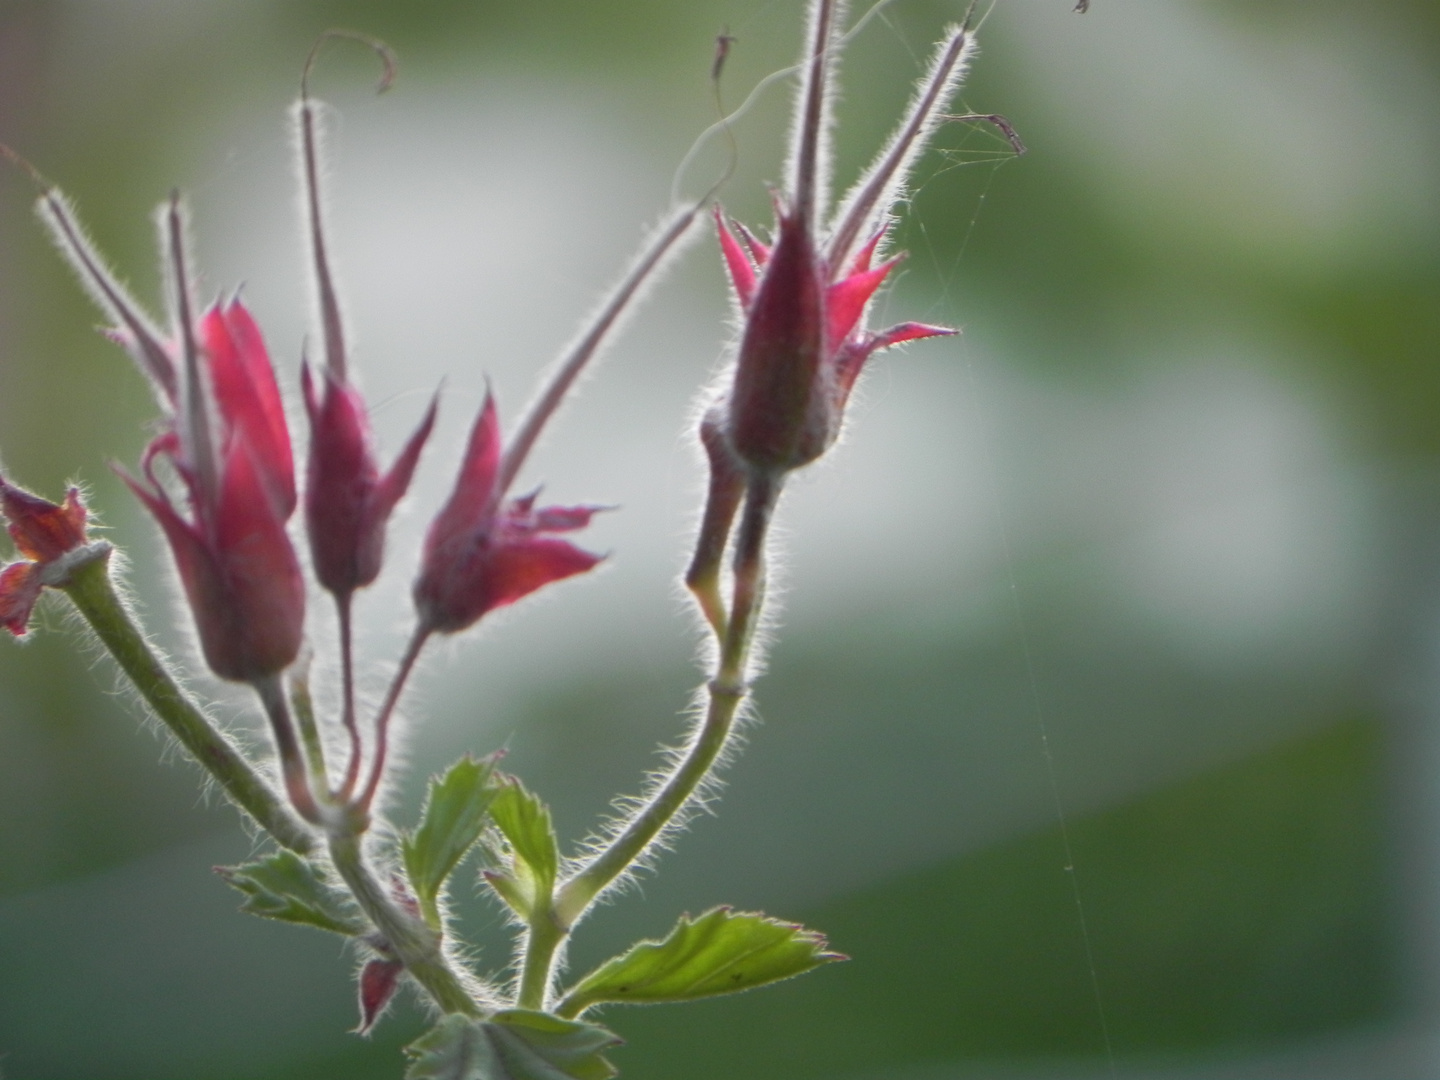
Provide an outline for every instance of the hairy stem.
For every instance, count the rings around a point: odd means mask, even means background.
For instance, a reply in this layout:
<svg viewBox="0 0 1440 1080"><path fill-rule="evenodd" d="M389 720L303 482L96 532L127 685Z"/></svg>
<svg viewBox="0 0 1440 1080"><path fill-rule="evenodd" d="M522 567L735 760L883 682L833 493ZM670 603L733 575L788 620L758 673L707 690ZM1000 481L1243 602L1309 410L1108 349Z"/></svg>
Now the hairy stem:
<svg viewBox="0 0 1440 1080"><path fill-rule="evenodd" d="M342 665L342 723L348 735L350 751L349 761L340 789L341 793L349 793L354 789L362 762L362 745L358 729L355 707L353 655L352 600L353 592L335 593Z"/></svg>
<svg viewBox="0 0 1440 1080"><path fill-rule="evenodd" d="M716 676L710 681L707 714L683 758L627 826L558 890L555 910L563 926L572 926L596 898L645 852L695 794L714 768L730 735L739 706L748 691L745 672L763 598L765 541L782 482L778 477L752 476L747 490L745 507L736 542L734 565L735 582L730 616Z"/></svg>
<svg viewBox="0 0 1440 1080"><path fill-rule="evenodd" d="M441 949L439 935L419 918L406 912L393 901L385 888L366 863L358 834L332 835L329 844L332 861L362 909L385 940L386 944L416 982L420 984L443 1012L480 1018L482 1010L448 963Z"/></svg>
<svg viewBox="0 0 1440 1080"><path fill-rule="evenodd" d="M558 920L553 899L543 904L537 904L529 922L529 929L524 951L520 984L516 1004L519 1009L543 1010L546 1004L556 953L568 934L568 928Z"/></svg>
<svg viewBox="0 0 1440 1080"><path fill-rule="evenodd" d="M312 790L325 795L330 789L323 744L315 718L309 684L307 662L292 672L288 681L291 707L309 768L310 779Z"/></svg>
<svg viewBox="0 0 1440 1080"><path fill-rule="evenodd" d="M150 646L116 592L108 570L109 545L98 557L74 570L62 588L155 714L232 800L281 845L299 854L308 854L315 846L314 836L296 819L233 743L210 723L198 705L179 685Z"/></svg>
<svg viewBox="0 0 1440 1080"><path fill-rule="evenodd" d="M700 433L710 466L710 478L705 507L693 557L685 577L685 582L715 634L717 642L724 643L728 618L721 592L721 569L733 522L745 493L745 476L729 450L718 415L711 413L702 423Z"/></svg>
<svg viewBox="0 0 1440 1080"><path fill-rule="evenodd" d="M252 684L261 701L269 721L281 766L282 778L291 804L304 819L319 824L323 819L310 784L310 770L298 740L289 704L279 674L255 680Z"/></svg>
<svg viewBox="0 0 1440 1080"><path fill-rule="evenodd" d="M498 497L509 489L548 421L554 414L583 370L593 358L610 332L622 318L629 306L669 253L689 229L702 205L697 204L680 212L660 231L603 305L584 334L550 375L539 396L531 405L505 450L495 487Z"/></svg>
<svg viewBox="0 0 1440 1080"><path fill-rule="evenodd" d="M409 675L432 631L422 623L414 632L384 701L376 718L375 729L375 741L370 774L365 788L355 805L360 811L368 813L383 778L388 752L390 722ZM350 796L348 790L342 794L342 798Z"/></svg>

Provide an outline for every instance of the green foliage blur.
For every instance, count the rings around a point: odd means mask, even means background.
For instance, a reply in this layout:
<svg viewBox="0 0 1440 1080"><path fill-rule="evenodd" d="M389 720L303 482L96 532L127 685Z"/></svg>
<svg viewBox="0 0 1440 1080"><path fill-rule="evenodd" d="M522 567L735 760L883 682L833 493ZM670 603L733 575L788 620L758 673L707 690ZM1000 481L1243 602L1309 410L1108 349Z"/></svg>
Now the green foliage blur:
<svg viewBox="0 0 1440 1080"><path fill-rule="evenodd" d="M631 890L580 928L571 975L721 902L812 925L853 960L729 1000L602 1013L628 1044L611 1055L626 1078L932 1080L977 1076L1430 1076L1440 1058L1440 265L1440 9L1430 0L1099 0L1081 17L1063 0L1000 0L987 12L963 108L1007 115L1030 149L1020 160L992 128L956 123L942 132L895 237L911 254L886 313L963 326L964 337L877 358L839 452L789 492L783 606L752 726L723 796ZM383 37L402 58L399 83L376 101L372 57L335 46L317 69L317 93L336 108L327 181L345 311L388 451L444 374L444 419L362 631L372 684L394 657L417 539L453 469L453 449L490 376L510 422L546 363L667 203L672 171L717 113L709 77L715 34L736 36L721 92L729 106L798 52L800 0L71 0L0 0L0 136L73 197L99 245L145 300L158 288L149 211L176 185L189 196L208 290L243 289L262 319L292 406L309 311L286 118L310 43L336 25ZM323 935L246 917L211 865L243 862L253 844L141 714L56 601L42 606L30 641L0 641L0 1073L13 1079L395 1077L425 1017L408 1001L366 1041L354 1036L354 962ZM694 621L674 591L701 483L687 418L726 353L728 305L708 234L654 293L544 447L535 477L559 498L619 504L592 546L612 552L606 572L539 598L433 656L410 708L410 782L392 798L400 826L413 827L428 778L467 751L507 750L506 767L551 804L562 844L580 838L679 736L699 671ZM193 656L157 535L107 466L136 461L154 405L33 217L27 179L0 172L0 461L7 477L54 498L75 478L122 550L146 625L180 657ZM894 0L849 49L834 152L842 187L883 138L956 0ZM735 170L719 197L742 221L765 222L789 113L783 85L734 126ZM504 918L469 869L456 878L456 907L490 971L508 960ZM265 745L247 701L192 669L227 721ZM710 140L679 186L695 196L730 164L726 137ZM318 601L311 625L324 682L328 623Z"/></svg>

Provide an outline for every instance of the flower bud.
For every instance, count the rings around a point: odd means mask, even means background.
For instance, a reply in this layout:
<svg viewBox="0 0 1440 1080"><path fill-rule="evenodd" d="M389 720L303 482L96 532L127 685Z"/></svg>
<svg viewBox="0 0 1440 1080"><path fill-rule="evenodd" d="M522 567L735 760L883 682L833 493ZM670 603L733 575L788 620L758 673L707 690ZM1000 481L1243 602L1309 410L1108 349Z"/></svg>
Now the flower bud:
<svg viewBox="0 0 1440 1080"><path fill-rule="evenodd" d="M317 399L308 367L302 372L304 396L312 430L305 499L306 522L315 573L322 587L342 597L375 581L381 567L386 523L393 509L406 491L435 420L436 406L432 404L389 472L381 476L374 456L366 407L359 393L328 368L323 372L324 387Z"/></svg>
<svg viewBox="0 0 1440 1080"><path fill-rule="evenodd" d="M602 558L546 534L582 529L600 508L591 506L535 508L536 493L506 501L498 483L501 449L499 422L493 401L488 395L472 431L453 494L432 524L426 538L421 572L414 586L414 598L423 628L451 634L469 627L489 611L514 602L545 585L592 569Z"/></svg>
<svg viewBox="0 0 1440 1080"><path fill-rule="evenodd" d="M195 445L202 433L183 438L169 431L152 442L144 460L146 482L121 474L161 526L172 549L208 665L223 678L251 683L277 673L293 662L301 645L305 596L303 576L284 524L296 502L289 438L270 361L257 326L241 303L213 307L200 322L199 349L205 360L221 429L213 445ZM154 461L162 456L169 459L189 490L193 520L181 514L153 473ZM207 483L200 474L206 460L215 462L216 475Z"/></svg>
<svg viewBox="0 0 1440 1080"><path fill-rule="evenodd" d="M831 395L826 391L824 283L808 221L800 215L781 216L779 235L750 300L731 394L727 429L732 450L744 465L763 472L790 471L814 460L829 444L839 424L831 409Z"/></svg>

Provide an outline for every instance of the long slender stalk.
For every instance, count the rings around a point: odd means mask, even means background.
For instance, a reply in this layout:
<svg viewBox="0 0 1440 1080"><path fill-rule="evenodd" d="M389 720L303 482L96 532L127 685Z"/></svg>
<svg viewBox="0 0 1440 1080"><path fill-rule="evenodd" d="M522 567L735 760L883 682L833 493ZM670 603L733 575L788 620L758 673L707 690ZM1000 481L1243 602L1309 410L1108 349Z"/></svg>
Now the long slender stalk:
<svg viewBox="0 0 1440 1080"><path fill-rule="evenodd" d="M353 791L361 767L363 750L356 717L353 657L352 592L335 594L339 632L342 667L342 723L349 737L349 761L339 791L345 794Z"/></svg>
<svg viewBox="0 0 1440 1080"><path fill-rule="evenodd" d="M378 714L375 723L375 741L370 774L364 790L355 804L361 812L367 812L382 781L388 753L390 722L407 680L432 630L422 623L416 628ZM342 798L348 798L350 791L342 792Z"/></svg>
<svg viewBox="0 0 1440 1080"><path fill-rule="evenodd" d="M631 269L615 288L585 333L550 375L540 394L529 408L505 450L495 487L496 492L503 495L512 484L546 424L563 401L575 381L600 348L606 337L621 319L626 310L666 256L690 228L703 204L698 203L677 214L656 236Z"/></svg>
<svg viewBox="0 0 1440 1080"><path fill-rule="evenodd" d="M291 804L304 819L319 824L323 818L310 783L310 770L299 741L288 701L279 674L257 679L252 685L261 701L270 724L281 766L282 778ZM325 790L323 785L319 792L323 797Z"/></svg>
<svg viewBox="0 0 1440 1080"><path fill-rule="evenodd" d="M443 1012L479 1017L483 1011L450 966L441 949L439 935L418 918L410 915L396 905L365 862L360 837L354 834L331 835L329 845L332 861L362 909L385 940L386 944L412 977L422 986Z"/></svg>
<svg viewBox="0 0 1440 1080"><path fill-rule="evenodd" d="M181 688L152 649L115 591L108 569L109 545L92 560L76 568L61 586L128 678L158 717L235 804L245 811L282 846L303 855L315 847L314 835L288 810L232 742L212 725L192 698Z"/></svg>
<svg viewBox="0 0 1440 1080"><path fill-rule="evenodd" d="M905 118L891 140L846 199L828 249L832 272L845 265L866 226L873 227L876 208L887 206L893 201L893 186L908 170L908 165L924 148L941 117L940 110L952 95L974 47L967 22L952 33L939 52L927 78L911 104Z"/></svg>
<svg viewBox="0 0 1440 1080"><path fill-rule="evenodd" d="M696 793L715 766L730 735L739 706L748 691L744 676L763 598L765 541L782 482L778 477L752 477L735 549L735 582L729 622L716 675L708 684L709 702L705 718L680 763L640 811L588 864L563 884L557 894L556 913L562 925L572 927L594 900L638 859Z"/></svg>
<svg viewBox="0 0 1440 1080"><path fill-rule="evenodd" d="M293 670L287 680L292 710L309 769L311 789L325 797L329 790L329 781L322 739L315 719L308 678L308 660L305 665Z"/></svg>

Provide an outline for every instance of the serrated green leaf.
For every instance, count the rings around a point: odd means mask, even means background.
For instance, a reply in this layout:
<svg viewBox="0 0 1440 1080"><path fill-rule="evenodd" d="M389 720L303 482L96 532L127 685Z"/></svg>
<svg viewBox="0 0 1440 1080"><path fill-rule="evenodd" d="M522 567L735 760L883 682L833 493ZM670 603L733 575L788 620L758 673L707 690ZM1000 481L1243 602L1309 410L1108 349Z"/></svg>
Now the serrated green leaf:
<svg viewBox="0 0 1440 1080"><path fill-rule="evenodd" d="M451 1014L442 1018L436 1025L404 1049L412 1061L405 1074L405 1080L489 1080L493 1075L494 1052L484 1031L482 1023L458 1014Z"/></svg>
<svg viewBox="0 0 1440 1080"><path fill-rule="evenodd" d="M234 867L215 867L216 872L228 883L248 896L240 909L266 918L313 926L347 936L355 936L366 931L366 924L349 906L342 894L330 886L312 863L289 851L282 851L256 862Z"/></svg>
<svg viewBox="0 0 1440 1080"><path fill-rule="evenodd" d="M564 1019L550 1014L525 1010L514 1009L495 1013L489 1023L490 1033L509 1071L504 1080L539 1080L552 1074L541 1070L541 1066L555 1070L557 1075L576 1080L608 1080L618 1072L602 1054L605 1050L621 1044L623 1040L607 1029L596 1024Z"/></svg>
<svg viewBox="0 0 1440 1080"><path fill-rule="evenodd" d="M523 915L528 916L537 903L549 903L559 868L558 846L548 807L515 778L507 776L501 780L490 808L491 817L510 846L513 866L510 876L515 887L501 895ZM514 899L522 901L518 907Z"/></svg>
<svg viewBox="0 0 1440 1080"><path fill-rule="evenodd" d="M622 1041L603 1027L524 1010L507 1010L482 1021L451 1014L405 1050L412 1059L405 1080L606 1080L615 1075L615 1069L603 1056L603 1051Z"/></svg>
<svg viewBox="0 0 1440 1080"><path fill-rule="evenodd" d="M642 941L594 971L570 990L557 1011L564 1016L575 1016L594 1005L604 1003L652 1004L685 1001L743 991L798 975L829 962L846 958L826 950L826 939L818 933L756 913L734 912L721 906L693 920L684 915L664 941Z"/></svg>
<svg viewBox="0 0 1440 1080"><path fill-rule="evenodd" d="M413 834L402 838L402 849L406 870L425 917L432 927L439 928L438 901L446 880L479 837L485 825L487 811L496 793L492 780L495 756L477 760L467 755L452 766L442 778L432 778L420 825Z"/></svg>

